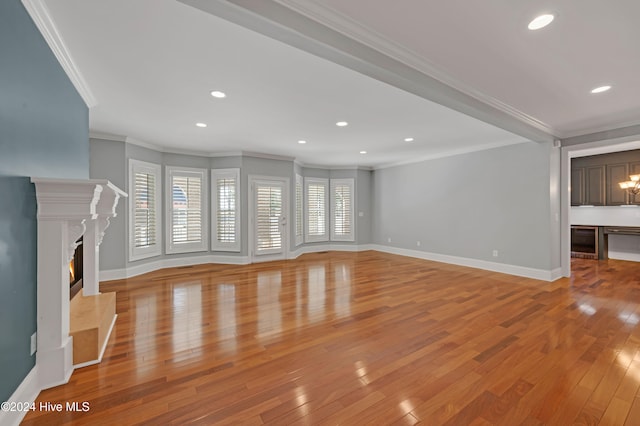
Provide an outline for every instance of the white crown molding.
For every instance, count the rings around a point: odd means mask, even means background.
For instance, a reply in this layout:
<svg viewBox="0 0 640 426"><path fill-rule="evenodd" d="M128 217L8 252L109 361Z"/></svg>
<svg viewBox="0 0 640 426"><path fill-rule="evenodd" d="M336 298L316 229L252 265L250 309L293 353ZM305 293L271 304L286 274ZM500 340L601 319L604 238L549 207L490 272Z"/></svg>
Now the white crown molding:
<svg viewBox="0 0 640 426"><path fill-rule="evenodd" d="M357 170L362 170L369 171L374 170L374 167L370 166L359 165L349 166L329 166L314 164L306 164L301 162L297 162L297 164L304 168L316 169L331 170L350 170L348 171Z"/></svg>
<svg viewBox="0 0 640 426"><path fill-rule="evenodd" d="M208 156L212 158L217 158L236 157L240 157L243 155L242 151L233 151L229 152L212 152L208 153Z"/></svg>
<svg viewBox="0 0 640 426"><path fill-rule="evenodd" d="M618 133L627 129L636 128L640 127L640 121L637 119L623 121L613 122L606 125L595 126L581 129L580 131L562 132L559 135L562 140L566 140L575 139L590 135L609 132Z"/></svg>
<svg viewBox="0 0 640 426"><path fill-rule="evenodd" d="M558 132L549 125L499 100L479 91L467 84L455 79L441 70L434 64L411 50L386 38L374 30L347 16L329 7L310 0L273 0L276 2L343 35L417 70L440 82L504 113L545 133L554 135Z"/></svg>
<svg viewBox="0 0 640 426"><path fill-rule="evenodd" d="M435 159L442 158L491 149L526 142L522 140L485 144L472 147L457 149L429 155L415 157L409 160L397 162L387 163L375 166L359 165L336 166L307 163L293 157L247 151L217 152L211 152L180 150L173 149L147 142L141 141L135 138L97 132L90 132L90 138L119 142L123 142L162 153L196 156L211 158L240 157L246 157L267 159L285 161L289 161L303 168L329 170L358 170L369 171L411 164Z"/></svg>
<svg viewBox="0 0 640 426"><path fill-rule="evenodd" d="M267 159L293 162L296 158L289 156L285 156L258 152L246 151L241 151L241 155L245 157L249 157Z"/></svg>
<svg viewBox="0 0 640 426"><path fill-rule="evenodd" d="M90 131L89 135L90 139L97 139L109 141L120 142L126 142L127 137L126 136L107 133L94 131Z"/></svg>
<svg viewBox="0 0 640 426"><path fill-rule="evenodd" d="M44 0L21 0L24 6L67 75L89 109L99 104L79 69L75 63L67 47L52 18L49 10Z"/></svg>
<svg viewBox="0 0 640 426"><path fill-rule="evenodd" d="M493 149L528 142L526 141L523 140L519 141L499 142L468 147L425 156L416 157L409 160L384 164L373 168L377 170L411 164L437 159L460 155L475 152Z"/></svg>

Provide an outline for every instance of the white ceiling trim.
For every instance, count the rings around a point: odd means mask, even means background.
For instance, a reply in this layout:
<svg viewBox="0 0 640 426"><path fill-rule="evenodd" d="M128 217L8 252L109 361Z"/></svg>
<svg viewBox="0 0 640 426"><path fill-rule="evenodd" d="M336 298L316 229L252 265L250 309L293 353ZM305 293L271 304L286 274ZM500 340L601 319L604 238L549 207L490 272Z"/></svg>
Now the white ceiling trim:
<svg viewBox="0 0 640 426"><path fill-rule="evenodd" d="M626 129L632 127L636 127L640 126L640 122L637 118L633 120L619 121L609 125L597 126L584 129L577 132L572 132L561 134L561 140L577 138L598 133L613 132L620 130Z"/></svg>
<svg viewBox="0 0 640 426"><path fill-rule="evenodd" d="M75 63L51 16L50 12L43 0L21 0L24 6L67 75L89 109L95 107L98 103L90 88Z"/></svg>
<svg viewBox="0 0 640 426"><path fill-rule="evenodd" d="M431 62L407 48L394 42L347 16L329 7L307 0L272 0L278 3L330 28L344 35L386 55L431 77L510 116L550 135L558 135L558 131L545 123L501 101L481 92L441 71Z"/></svg>
<svg viewBox="0 0 640 426"><path fill-rule="evenodd" d="M474 152L481 151L524 143L533 143L528 141L521 141L515 142L499 142L473 146L448 151L436 154L415 157L409 160L383 164L373 168L373 170L377 170L417 163L437 159L460 155Z"/></svg>
<svg viewBox="0 0 640 426"><path fill-rule="evenodd" d="M374 170L374 167L368 166L361 166L363 165L355 166L327 166L312 164L305 164L297 161L295 163L304 168L311 169L334 170L346 170L350 171L357 170L370 171Z"/></svg>
<svg viewBox="0 0 640 426"><path fill-rule="evenodd" d="M126 142L126 136L118 135L107 133L92 131L90 129L89 135L90 139L96 139L112 141L121 142Z"/></svg>

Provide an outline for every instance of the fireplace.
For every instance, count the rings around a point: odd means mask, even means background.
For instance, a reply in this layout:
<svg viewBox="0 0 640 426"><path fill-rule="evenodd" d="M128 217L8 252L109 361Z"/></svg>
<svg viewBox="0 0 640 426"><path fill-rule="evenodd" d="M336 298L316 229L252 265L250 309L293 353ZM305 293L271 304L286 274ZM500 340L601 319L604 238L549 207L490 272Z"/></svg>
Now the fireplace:
<svg viewBox="0 0 640 426"><path fill-rule="evenodd" d="M83 241L83 237L80 237L76 242L76 246L73 257L69 264L70 293L70 300L82 289L83 285Z"/></svg>
<svg viewBox="0 0 640 426"><path fill-rule="evenodd" d="M32 177L31 180L35 185L38 206L37 333L36 363L38 388L44 389L66 383L77 366L100 362L115 320L115 293L99 293L99 247L110 219L116 216L116 208L119 199L128 195L107 180L81 180L40 178ZM91 340L78 334L86 328L86 323L76 321L83 314L90 316ZM79 289L82 282L82 293L70 300L71 284L75 281ZM80 310L74 311L70 309L72 303L84 303ZM86 348L91 348L91 352L82 350Z"/></svg>

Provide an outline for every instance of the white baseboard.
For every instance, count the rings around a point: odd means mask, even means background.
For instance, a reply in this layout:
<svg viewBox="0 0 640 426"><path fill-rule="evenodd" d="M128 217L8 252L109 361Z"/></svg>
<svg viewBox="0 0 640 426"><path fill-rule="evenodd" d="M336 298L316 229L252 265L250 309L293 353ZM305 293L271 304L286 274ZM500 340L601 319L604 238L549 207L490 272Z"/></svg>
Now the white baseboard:
<svg viewBox="0 0 640 426"><path fill-rule="evenodd" d="M35 365L11 396L7 402L11 403L30 404L34 403L41 390L39 383L38 365ZM19 425L26 414L27 411L8 411L0 410L0 425L15 426Z"/></svg>
<svg viewBox="0 0 640 426"><path fill-rule="evenodd" d="M344 251L353 252L371 250L457 265L475 268L546 281L554 281L562 277L562 269L545 270L468 258L394 247L376 244L342 244L329 243L303 246L288 252L288 259L295 259L303 254L327 251ZM134 266L124 269L100 271L100 281L105 281L129 278L164 268L211 263L224 264L236 264L241 265L250 263L250 258L246 256L238 256L210 255L208 256L199 256L170 259L163 259Z"/></svg>
<svg viewBox="0 0 640 426"><path fill-rule="evenodd" d="M359 245L353 244L337 244L325 244L317 245L303 246L294 250L289 252L289 259L295 259L300 256L304 254L311 253L316 253L326 251L339 251L356 252L360 251L373 250L373 245L369 244L363 244Z"/></svg>
<svg viewBox="0 0 640 426"><path fill-rule="evenodd" d="M564 277L561 266L552 270L551 271L550 276L550 280L548 281L554 281L556 280Z"/></svg>
<svg viewBox="0 0 640 426"><path fill-rule="evenodd" d="M640 262L640 253L633 253L618 251L609 250L608 253L608 257L609 259L620 260Z"/></svg>
<svg viewBox="0 0 640 426"><path fill-rule="evenodd" d="M545 270L487 261L469 258L412 250L374 244L373 249L378 251L428 260L445 263L475 268L512 275L546 281L553 281L560 277L561 269Z"/></svg>
<svg viewBox="0 0 640 426"><path fill-rule="evenodd" d="M234 264L241 265L250 263L248 256L205 255L207 256L199 256L161 259L154 261L131 266L127 268L107 270L101 270L99 274L100 281L107 281L131 278L143 274L165 268L196 265L212 263L223 264Z"/></svg>

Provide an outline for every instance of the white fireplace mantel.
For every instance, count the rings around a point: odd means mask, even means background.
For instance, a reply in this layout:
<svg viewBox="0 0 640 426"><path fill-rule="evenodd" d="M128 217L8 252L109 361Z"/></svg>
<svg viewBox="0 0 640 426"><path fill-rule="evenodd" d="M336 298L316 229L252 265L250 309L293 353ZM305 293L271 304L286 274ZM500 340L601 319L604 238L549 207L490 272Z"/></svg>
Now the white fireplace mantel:
<svg viewBox="0 0 640 426"><path fill-rule="evenodd" d="M31 181L35 184L38 209L38 250L37 295L37 336L38 346L36 356L36 364L40 388L44 389L66 383L73 371L73 354L72 339L69 335L70 300L69 287L69 265L76 247L76 241L83 235L83 259L87 272L82 282L91 294L98 294L98 265L99 245L111 218L116 216L116 207L119 199L128 195L107 180L83 180L32 178Z"/></svg>

